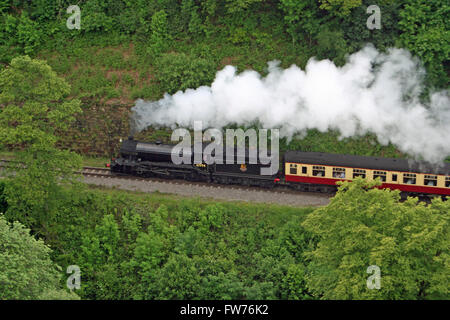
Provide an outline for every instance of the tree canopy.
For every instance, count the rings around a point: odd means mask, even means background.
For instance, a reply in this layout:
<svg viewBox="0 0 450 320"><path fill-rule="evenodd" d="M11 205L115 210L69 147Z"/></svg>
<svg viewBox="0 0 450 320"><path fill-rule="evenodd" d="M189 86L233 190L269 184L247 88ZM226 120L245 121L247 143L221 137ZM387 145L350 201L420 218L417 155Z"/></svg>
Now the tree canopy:
<svg viewBox="0 0 450 320"><path fill-rule="evenodd" d="M74 173L80 166L80 156L66 150L57 149L58 134L63 132L74 118L74 114L80 111L80 101L65 99L70 91L70 87L65 80L57 76L55 72L43 61L31 59L28 55L13 59L10 66L0 72L0 147L8 146L18 151L16 160L21 164L13 167L14 177L5 188L5 194L10 212L6 212L7 216L16 216L22 214L30 226L40 220L45 221L48 214L52 211L61 185L74 182Z"/></svg>
<svg viewBox="0 0 450 320"><path fill-rule="evenodd" d="M316 249L305 254L310 260L307 284L316 297L329 299L447 299L449 284L448 272L450 263L449 247L450 243L449 230L449 221L450 203L436 198L429 207L423 203L418 203L418 198L411 198L405 202L400 202L399 191L383 190L373 188L377 183L358 179L352 183L344 182L336 195L328 206L318 209L307 217L302 224L304 228L318 237ZM374 265L381 269L381 289L369 289L366 284L366 279L371 275L366 273L367 267Z"/></svg>
<svg viewBox="0 0 450 320"><path fill-rule="evenodd" d="M30 230L24 227L21 223L17 222L10 225L0 213L0 299L29 300L34 300L38 299L49 300L57 299L66 300L75 300L79 298L76 294L63 290L60 282L61 278L61 268L54 263L50 257L51 249L41 240L37 240L30 234Z"/></svg>

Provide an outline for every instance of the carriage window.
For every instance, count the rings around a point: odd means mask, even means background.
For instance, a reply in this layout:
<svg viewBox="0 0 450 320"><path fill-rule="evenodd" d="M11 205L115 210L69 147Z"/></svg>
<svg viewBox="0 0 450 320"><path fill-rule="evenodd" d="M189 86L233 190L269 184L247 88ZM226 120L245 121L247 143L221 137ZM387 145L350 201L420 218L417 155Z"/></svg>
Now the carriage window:
<svg viewBox="0 0 450 320"><path fill-rule="evenodd" d="M345 168L333 168L333 178L336 178L345 179L346 175L345 177Z"/></svg>
<svg viewBox="0 0 450 320"><path fill-rule="evenodd" d="M297 174L297 165L295 164L290 164L290 174Z"/></svg>
<svg viewBox="0 0 450 320"><path fill-rule="evenodd" d="M435 175L425 175L424 182L425 185L428 186L437 186L437 176Z"/></svg>
<svg viewBox="0 0 450 320"><path fill-rule="evenodd" d="M385 182L386 180L387 173L383 171L374 171L373 178L376 179L376 178L380 178L382 182Z"/></svg>
<svg viewBox="0 0 450 320"><path fill-rule="evenodd" d="M358 169L354 169L353 172L353 178L359 177L366 178L366 170Z"/></svg>
<svg viewBox="0 0 450 320"><path fill-rule="evenodd" d="M313 166L313 176L324 177L325 175L325 167L321 166Z"/></svg>
<svg viewBox="0 0 450 320"><path fill-rule="evenodd" d="M307 174L307 167L303 166L302 169L302 174Z"/></svg>
<svg viewBox="0 0 450 320"><path fill-rule="evenodd" d="M406 184L416 184L416 174L404 174L403 177L403 183Z"/></svg>
<svg viewBox="0 0 450 320"><path fill-rule="evenodd" d="M450 176L448 176L447 178L446 176L445 183L445 187L450 188Z"/></svg>
<svg viewBox="0 0 450 320"><path fill-rule="evenodd" d="M392 180L393 182L397 182L397 178L398 178L397 174L392 174Z"/></svg>

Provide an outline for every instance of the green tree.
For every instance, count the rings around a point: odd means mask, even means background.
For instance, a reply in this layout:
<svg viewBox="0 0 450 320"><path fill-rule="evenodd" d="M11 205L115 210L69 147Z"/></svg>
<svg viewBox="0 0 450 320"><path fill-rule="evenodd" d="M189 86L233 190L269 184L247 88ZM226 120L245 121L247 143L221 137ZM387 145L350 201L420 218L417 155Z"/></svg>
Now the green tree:
<svg viewBox="0 0 450 320"><path fill-rule="evenodd" d="M80 111L80 101L65 99L70 92L70 86L53 71L44 61L34 60L27 56L21 56L13 59L9 67L0 72L0 140L0 148L10 148L18 150L17 159L22 165L13 168L15 175L10 177L10 182L4 187L8 206L7 216L21 221L29 226L39 221L49 223L48 215L56 205L58 197L58 193L62 186L74 183L77 176L73 172L79 168L81 161L79 156L66 150L61 151L55 147L58 141L57 134L63 132L74 118L74 114Z"/></svg>
<svg viewBox="0 0 450 320"><path fill-rule="evenodd" d="M402 33L398 42L403 47L407 48L413 53L418 55L424 63L428 71L428 77L432 84L444 87L448 84L448 80L450 48L450 32L448 26L448 22L450 19L450 8L446 1L440 0L430 2L425 0L407 0L400 12L400 20L398 24Z"/></svg>
<svg viewBox="0 0 450 320"><path fill-rule="evenodd" d="M405 202L400 202L399 191L383 190L372 188L381 182L369 182L359 179L352 183L344 182L336 195L328 206L318 209L308 216L302 225L308 230L318 236L318 242L315 249L306 254L309 260L307 282L309 289L318 297L325 299L419 299L448 298L450 255L448 249L450 244L449 229L449 221L450 203L437 199L428 206L418 202L417 198L410 198ZM367 268L372 265L378 266L381 271L381 289L367 289Z"/></svg>
<svg viewBox="0 0 450 320"><path fill-rule="evenodd" d="M146 51L154 57L159 56L162 52L166 50L168 46L168 42L172 39L168 31L168 26L167 15L164 10L160 10L152 16L150 28L151 28L150 44Z"/></svg>
<svg viewBox="0 0 450 320"><path fill-rule="evenodd" d="M121 253L118 245L120 237L119 227L112 214L106 214L99 224L95 226L95 230L83 232L79 254L75 259L83 271L85 280L80 293L86 294L92 298L101 299L105 299L120 298L120 294L116 293L122 289L120 284L118 283L121 278L120 273L120 261Z"/></svg>
<svg viewBox="0 0 450 320"><path fill-rule="evenodd" d="M339 16L344 16L349 14L351 10L352 9L361 5L362 1L363 0L320 0L321 4L320 7L323 9L330 11L334 11Z"/></svg>
<svg viewBox="0 0 450 320"><path fill-rule="evenodd" d="M345 62L345 56L347 49L347 45L345 40L341 31L336 31L325 27L320 30L316 37L317 43L317 48L316 48L319 59L327 59L334 60L335 63L342 66Z"/></svg>
<svg viewBox="0 0 450 320"><path fill-rule="evenodd" d="M368 43L372 43L376 47L382 50L386 48L395 46L395 43L399 36L399 15L401 4L400 2L389 0L381 1L376 4L380 7L381 17L381 29L376 29L370 30L367 26L367 20L370 15L366 11L368 7L375 3L371 0L363 0L363 5L352 9L349 15L337 19L338 25L337 27L342 30L344 36L350 49L347 49L348 53L358 50Z"/></svg>
<svg viewBox="0 0 450 320"><path fill-rule="evenodd" d="M81 30L85 32L109 32L113 30L114 26L114 19L108 13L108 8L113 7L113 2L108 1L87 0L85 4L82 7L82 22Z"/></svg>
<svg viewBox="0 0 450 320"><path fill-rule="evenodd" d="M162 87L163 91L172 94L179 90L184 90L190 88L196 88L200 86L210 84L214 78L216 70L213 62L203 58L199 58L184 54L185 53L168 53L161 56L156 62L156 76Z"/></svg>
<svg viewBox="0 0 450 320"><path fill-rule="evenodd" d="M194 36L201 36L203 29L202 21L199 14L198 15L197 7L195 7L192 11L188 27L189 33L193 35Z"/></svg>
<svg viewBox="0 0 450 320"><path fill-rule="evenodd" d="M10 7L10 0L0 0L0 13L6 12Z"/></svg>
<svg viewBox="0 0 450 320"><path fill-rule="evenodd" d="M291 37L293 44L298 41L298 34L304 34L309 39L310 45L319 28L321 20L319 17L319 11L317 1L313 0L302 1L292 0L280 0L280 7L284 13L284 19L287 26L287 31Z"/></svg>
<svg viewBox="0 0 450 320"><path fill-rule="evenodd" d="M5 183L4 181L0 181L0 214L6 212L7 208L7 204L6 197L4 191L5 187Z"/></svg>
<svg viewBox="0 0 450 320"><path fill-rule="evenodd" d="M198 296L201 286L201 276L199 268L195 264L194 260L188 257L184 254L172 254L164 265L157 273L154 290L158 293L157 299L192 299Z"/></svg>
<svg viewBox="0 0 450 320"><path fill-rule="evenodd" d="M42 42L43 34L40 24L29 18L29 16L25 11L19 17L11 14L3 14L0 18L0 45L5 45L9 47L16 47L18 52L28 54L33 54ZM7 53L6 56L10 56Z"/></svg>
<svg viewBox="0 0 450 320"><path fill-rule="evenodd" d="M264 0L226 0L226 6L228 13L232 14L237 12L246 10L256 3L260 3Z"/></svg>
<svg viewBox="0 0 450 320"><path fill-rule="evenodd" d="M75 300L80 298L75 294L62 289L60 282L61 278L61 268L52 262L50 258L51 250L42 240L36 240L23 225L17 222L9 225L4 217L0 214L0 299L28 300L45 299Z"/></svg>

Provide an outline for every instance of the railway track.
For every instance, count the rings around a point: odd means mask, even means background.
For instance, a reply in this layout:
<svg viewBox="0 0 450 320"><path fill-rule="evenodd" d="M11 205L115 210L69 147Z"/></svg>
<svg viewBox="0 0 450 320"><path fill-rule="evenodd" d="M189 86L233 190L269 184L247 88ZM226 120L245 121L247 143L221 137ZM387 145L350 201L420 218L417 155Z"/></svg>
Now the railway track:
<svg viewBox="0 0 450 320"><path fill-rule="evenodd" d="M96 176L103 176L108 177L106 176L111 176L111 173L109 168L92 167L87 166L82 168L82 171L76 172L83 175ZM14 167L14 164L18 163L17 161L4 159L0 159L0 169L7 167Z"/></svg>
<svg viewBox="0 0 450 320"><path fill-rule="evenodd" d="M152 182L169 185L178 186L184 186L188 187L191 186L204 187L217 190L226 190L239 191L243 193L259 191L268 193L284 195L297 195L301 194L326 198L330 198L332 195L315 192L303 192L291 189L286 186L278 185L272 189L252 186L228 185L212 183L182 180L178 179L166 179L154 177L148 178L139 177L121 174L113 173L107 168L85 166L78 173L85 177L93 177L106 180L106 179L117 180L115 179L134 181L138 181L142 183L147 183L151 184ZM10 160L0 159L0 169L12 165L16 161ZM115 182L111 181L111 185L113 186Z"/></svg>
<svg viewBox="0 0 450 320"><path fill-rule="evenodd" d="M154 177L146 178L113 173L107 168L90 167L83 167L82 175L87 176L109 178L129 180L133 181L152 182L156 182L175 185L179 186L183 185L187 186L192 185L201 186L218 189L238 190L247 192L254 191L263 191L284 194L293 194L306 193L293 190L285 186L279 185L271 189L252 186L228 185L194 181L189 181L177 179L166 179ZM309 194L313 194L322 196L326 196L326 194L314 192L306 192Z"/></svg>

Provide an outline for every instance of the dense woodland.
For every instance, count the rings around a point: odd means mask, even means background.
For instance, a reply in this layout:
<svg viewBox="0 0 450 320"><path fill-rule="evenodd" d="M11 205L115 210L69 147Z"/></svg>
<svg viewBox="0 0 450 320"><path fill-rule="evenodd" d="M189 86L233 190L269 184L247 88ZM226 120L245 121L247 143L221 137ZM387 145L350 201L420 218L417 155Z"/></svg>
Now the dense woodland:
<svg viewBox="0 0 450 320"><path fill-rule="evenodd" d="M450 256L449 218L450 202L436 199L429 206L414 199L399 203L399 192L375 189L362 180L344 184L328 206L319 208L297 208L237 203L222 203L157 194L150 195L92 188L80 183L76 174L86 156L109 156L117 150L119 138L128 135L129 110L136 98L160 99L164 93L210 84L217 70L228 64L236 65L240 71L251 68L264 74L267 61L278 59L284 67L294 63L303 67L310 57L327 58L342 66L347 54L354 52L369 42L381 50L394 46L408 49L422 61L427 71L426 89L447 88L449 69L449 7L446 1L407 0L403 1L327 0L204 0L89 0L76 2L82 10L81 30L70 30L66 27L68 0L0 0L0 152L14 152L14 157L25 165L4 173L0 183L0 264L0 299L448 299ZM382 146L370 135L339 140L338 133L311 130L304 136L282 144L281 148L400 157L394 145ZM70 293L66 288L66 267L77 264L81 270L81 289ZM368 30L366 7L372 4L378 4L382 13L382 30ZM382 274L380 290L368 290L366 268L371 265L380 266ZM151 129L140 134L143 139L168 139L168 130Z"/></svg>
<svg viewBox="0 0 450 320"><path fill-rule="evenodd" d="M0 7L0 67L6 67L14 57L26 54L44 60L71 85L70 95L82 101L83 113L79 113L69 131L63 135L59 145L86 155L110 157L117 151L119 139L129 134L129 111L137 98L156 100L162 98L163 94L210 84L217 71L230 64L237 66L240 72L251 68L265 75L268 61L280 59L282 68L295 64L303 68L311 57L332 59L338 65L344 64L346 55L357 51L367 43L373 43L380 51L393 46L408 49L422 61L427 70L425 96L428 89L446 88L448 84L449 64L449 7L446 1L407 0L401 1L380 0L376 3L381 9L381 30L369 30L365 24L369 16L365 10L374 1L348 0L284 0L280 1L246 0L199 1L189 0L128 1L116 0L94 0L78 1L81 11L81 30L68 30L66 23L70 16L66 11L71 1L38 0L34 1L1 0ZM351 139L339 140L336 132L324 133L310 129L304 139L296 139L289 144L282 142L281 149L297 149L395 157L400 155L392 145L381 146L371 134ZM168 131L149 129L138 138L147 140L158 139L167 141Z"/></svg>

